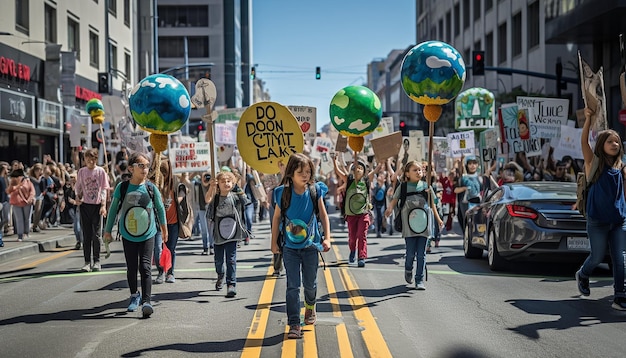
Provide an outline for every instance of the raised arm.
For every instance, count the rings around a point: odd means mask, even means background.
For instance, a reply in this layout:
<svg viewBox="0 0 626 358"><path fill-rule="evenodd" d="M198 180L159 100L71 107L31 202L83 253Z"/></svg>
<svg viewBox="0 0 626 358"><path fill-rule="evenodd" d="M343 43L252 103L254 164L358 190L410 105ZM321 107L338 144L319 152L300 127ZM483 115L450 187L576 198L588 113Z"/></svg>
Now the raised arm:
<svg viewBox="0 0 626 358"><path fill-rule="evenodd" d="M584 162L585 171L586 175L590 174L591 165L593 158L593 150L589 143L589 133L592 123L592 118L593 112L590 108L585 108L584 111L585 118L585 122L583 126L581 138L581 145Z"/></svg>

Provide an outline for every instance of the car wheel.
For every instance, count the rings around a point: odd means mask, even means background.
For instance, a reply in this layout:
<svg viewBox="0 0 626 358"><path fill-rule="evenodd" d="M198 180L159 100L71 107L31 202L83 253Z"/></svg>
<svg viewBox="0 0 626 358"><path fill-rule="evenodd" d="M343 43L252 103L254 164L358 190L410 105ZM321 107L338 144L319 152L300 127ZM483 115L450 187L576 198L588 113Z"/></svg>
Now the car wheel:
<svg viewBox="0 0 626 358"><path fill-rule="evenodd" d="M466 258L473 259L478 259L482 257L483 251L482 249L474 247L471 243L471 233L469 228L467 224L465 227L463 241L464 255Z"/></svg>
<svg viewBox="0 0 626 358"><path fill-rule="evenodd" d="M506 269L506 262L499 253L497 248L495 232L492 228L489 232L488 247L488 262L489 266L492 271L500 271Z"/></svg>

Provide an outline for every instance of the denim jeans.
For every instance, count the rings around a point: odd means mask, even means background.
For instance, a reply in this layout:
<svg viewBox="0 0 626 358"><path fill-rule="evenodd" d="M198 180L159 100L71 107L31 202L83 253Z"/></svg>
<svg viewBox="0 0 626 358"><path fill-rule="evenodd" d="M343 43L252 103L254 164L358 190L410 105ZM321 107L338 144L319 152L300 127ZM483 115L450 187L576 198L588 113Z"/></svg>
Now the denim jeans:
<svg viewBox="0 0 626 358"><path fill-rule="evenodd" d="M79 219L80 215L79 211L79 207L74 207L76 208L70 208L69 211L69 215L71 219L73 222L73 231L75 235L77 243L78 242L83 243L83 238Z"/></svg>
<svg viewBox="0 0 626 358"><path fill-rule="evenodd" d="M32 205L27 205L23 207L19 206L12 206L13 213L15 220L15 225L14 230L20 240L23 239L23 236L28 234L30 230L29 224L29 220L31 215L31 211Z"/></svg>
<svg viewBox="0 0 626 358"><path fill-rule="evenodd" d="M172 266L166 274L174 274L175 263L176 257L176 248L178 239L179 229L179 223L173 224L167 224L168 234L168 240L166 244L171 253L172 261Z"/></svg>
<svg viewBox="0 0 626 358"><path fill-rule="evenodd" d="M252 224L254 219L255 211L255 206L252 204L250 204L246 206L244 212L246 224L246 228L248 232L252 232Z"/></svg>
<svg viewBox="0 0 626 358"><path fill-rule="evenodd" d="M160 265L160 258L162 251L162 243L163 245L162 233L160 229L160 226L157 227L157 232L155 236L154 243L153 255L155 264L159 273L162 273L163 269Z"/></svg>
<svg viewBox="0 0 626 358"><path fill-rule="evenodd" d="M220 277L224 276L224 263L226 267L226 284L236 286L236 257L237 241L233 240L219 245L215 245L215 264L216 272Z"/></svg>
<svg viewBox="0 0 626 358"><path fill-rule="evenodd" d="M300 324L300 289L301 283L304 288L304 297L306 305L313 305L316 303L317 285L317 272L319 261L317 248L311 247L304 249L292 249L285 247L283 249L283 261L286 273L287 284L286 291L286 307L289 325Z"/></svg>
<svg viewBox="0 0 626 358"><path fill-rule="evenodd" d="M196 224L198 224L201 235L202 241L203 249L208 249L208 239L206 211L204 210L198 210L195 212L195 216L194 220Z"/></svg>
<svg viewBox="0 0 626 358"><path fill-rule="evenodd" d="M415 283L423 283L424 279L426 264L426 246L428 239L423 236L417 236L413 237L405 237L406 250L405 271L412 271L413 267L413 262L415 258L417 262L417 268L415 274Z"/></svg>
<svg viewBox="0 0 626 358"><path fill-rule="evenodd" d="M626 248L626 222L610 224L589 218L587 220L587 231L590 243L591 249L590 253L580 269L581 276L586 278L590 276L597 265L601 263L605 256L608 247L612 261L614 284L614 295L617 297L626 297L625 284L624 286L626 254L623 252Z"/></svg>
<svg viewBox="0 0 626 358"><path fill-rule="evenodd" d="M379 206L380 205L375 204L374 207L374 214L376 222L375 227L376 225L376 232L378 236L384 232L383 227L383 220L385 220L384 211L385 213L386 208L384 204Z"/></svg>

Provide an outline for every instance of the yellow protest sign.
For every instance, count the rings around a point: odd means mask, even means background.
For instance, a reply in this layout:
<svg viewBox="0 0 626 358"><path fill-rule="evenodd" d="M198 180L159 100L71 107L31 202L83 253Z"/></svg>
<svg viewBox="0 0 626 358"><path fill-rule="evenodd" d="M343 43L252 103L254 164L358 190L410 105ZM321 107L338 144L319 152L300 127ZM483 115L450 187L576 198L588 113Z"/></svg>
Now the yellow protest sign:
<svg viewBox="0 0 626 358"><path fill-rule="evenodd" d="M257 103L247 108L241 116L237 129L237 145L242 159L251 167L262 173L275 174L279 172L278 163L282 161L285 165L292 153L302 153L304 145L303 135L298 122L288 108L278 103L265 101Z"/></svg>

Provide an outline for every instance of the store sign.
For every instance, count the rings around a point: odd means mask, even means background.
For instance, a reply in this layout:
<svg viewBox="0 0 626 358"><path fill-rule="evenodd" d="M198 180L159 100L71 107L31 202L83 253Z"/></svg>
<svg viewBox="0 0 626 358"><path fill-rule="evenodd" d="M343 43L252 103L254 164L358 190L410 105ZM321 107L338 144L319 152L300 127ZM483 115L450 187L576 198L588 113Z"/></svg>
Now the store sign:
<svg viewBox="0 0 626 358"><path fill-rule="evenodd" d="M30 127L34 127L35 123L35 96L26 95L4 89L0 89L0 121L11 122L9 123Z"/></svg>
<svg viewBox="0 0 626 358"><path fill-rule="evenodd" d="M102 94L97 93L88 89L76 85L75 88L75 98L84 101L88 101L94 98L101 99L102 99Z"/></svg>
<svg viewBox="0 0 626 358"><path fill-rule="evenodd" d="M62 107L60 104L40 99L38 99L38 120L37 127L41 129L48 129L53 130L58 132L62 130Z"/></svg>
<svg viewBox="0 0 626 358"><path fill-rule="evenodd" d="M19 62L17 62L13 59L4 56L0 56L0 74L19 79L25 81L31 81L31 71L30 66Z"/></svg>

